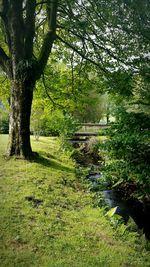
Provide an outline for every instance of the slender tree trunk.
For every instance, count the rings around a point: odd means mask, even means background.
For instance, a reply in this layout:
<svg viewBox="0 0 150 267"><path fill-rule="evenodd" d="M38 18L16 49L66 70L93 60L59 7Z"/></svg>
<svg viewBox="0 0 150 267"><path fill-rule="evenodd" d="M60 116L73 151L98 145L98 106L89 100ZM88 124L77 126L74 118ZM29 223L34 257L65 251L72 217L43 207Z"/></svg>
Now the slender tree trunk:
<svg viewBox="0 0 150 267"><path fill-rule="evenodd" d="M19 81L11 81L11 92L10 113L9 134L8 156L16 155L22 157L26 159L30 159L32 156L32 152L30 140L30 120L31 110L33 95L33 89L35 84L33 82L27 81L23 82Z"/></svg>
<svg viewBox="0 0 150 267"><path fill-rule="evenodd" d="M107 110L106 117L107 124L109 124L110 120L110 113L109 106L107 106Z"/></svg>

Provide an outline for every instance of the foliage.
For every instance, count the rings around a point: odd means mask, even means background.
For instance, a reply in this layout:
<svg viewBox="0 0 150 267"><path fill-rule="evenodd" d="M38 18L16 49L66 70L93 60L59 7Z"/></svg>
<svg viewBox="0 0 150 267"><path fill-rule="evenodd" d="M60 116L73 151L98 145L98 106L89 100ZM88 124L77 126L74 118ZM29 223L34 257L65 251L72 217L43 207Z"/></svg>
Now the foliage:
<svg viewBox="0 0 150 267"><path fill-rule="evenodd" d="M150 185L149 181L150 169L150 136L149 132L150 126L150 120L149 116L143 113L128 112L124 109L119 110L118 119L115 124L106 132L110 136L102 146L109 154L109 160L106 166L106 174L113 182L118 184L127 182L132 183L139 186L139 190L141 190L138 195L150 196Z"/></svg>
<svg viewBox="0 0 150 267"><path fill-rule="evenodd" d="M133 110L136 112L141 112L146 113L149 117L150 113L150 92L149 88L150 84L150 79L147 78L149 77L143 77L139 75L136 75L133 80L134 85L133 92L133 98L131 103L129 107L128 107L131 111Z"/></svg>
<svg viewBox="0 0 150 267"><path fill-rule="evenodd" d="M59 39L69 46L74 48L75 53L79 51L80 55L86 52L85 57L88 58L95 63L101 71L108 70L108 72L118 69L125 70L130 69L133 73L134 69L142 69L147 63L147 52L149 48L148 42L149 38L148 34L149 30L148 22L149 20L149 12L150 6L147 0L142 1L136 1L135 5L132 1L117 0L109 1L100 1L96 0L94 1L83 1L85 2L72 1L68 10L62 20L62 27L60 33ZM140 65L141 61L143 64ZM72 41L72 44L69 42ZM70 13L71 10L71 17Z"/></svg>
<svg viewBox="0 0 150 267"><path fill-rule="evenodd" d="M9 130L9 119L8 112L2 105L2 109L0 106L0 133L3 134L8 134Z"/></svg>
<svg viewBox="0 0 150 267"><path fill-rule="evenodd" d="M8 118L5 117L4 119L4 117L0 119L0 133L3 134L8 134L9 130L9 123Z"/></svg>
<svg viewBox="0 0 150 267"><path fill-rule="evenodd" d="M44 112L44 104L42 100L35 100L33 103L32 108L31 121L30 123L31 133L32 131L35 137L37 141L38 140L40 135L42 134L43 125L42 124L42 119ZM45 128L44 129L45 131Z"/></svg>
<svg viewBox="0 0 150 267"><path fill-rule="evenodd" d="M6 74L5 76L4 72L0 71L0 103L2 103L2 107L5 109L1 110L0 108L1 115L2 113L3 111L4 113L9 110L10 94L10 83L7 79Z"/></svg>
<svg viewBox="0 0 150 267"><path fill-rule="evenodd" d="M74 119L71 115L67 114L65 114L62 119L63 120L58 121L58 123L59 133L65 136L66 137L70 137L76 132L79 127L78 124L77 126L78 121Z"/></svg>
<svg viewBox="0 0 150 267"><path fill-rule="evenodd" d="M85 66L85 64L77 63L74 67L72 72L72 67L65 64L65 59L60 63L57 58L56 52L54 52L45 71L44 76L37 82L36 86L36 90L34 92L34 98L32 107L31 124L31 132L47 136L50 135L56 135L67 136L71 135L78 129L77 125L78 121L95 121L99 122L100 118L106 114L107 106L107 96L99 93L101 85L100 82L100 78L95 77L91 69L90 65Z"/></svg>
<svg viewBox="0 0 150 267"><path fill-rule="evenodd" d="M51 106L56 109L62 109L65 113L69 113L77 119L82 122L88 122L92 121L95 122L99 122L102 117L106 114L107 96L103 94L104 87L103 89L104 84L101 75L96 74L96 70L93 69L91 65L84 62L76 62L74 58L74 62L72 67L70 58L72 54L68 52L65 58L60 61L56 52L55 51L52 55L48 65L45 70L44 79L44 86L43 83L43 78L37 83L35 95L41 94L43 98L47 98L51 102ZM63 52L65 53L65 49Z"/></svg>
<svg viewBox="0 0 150 267"><path fill-rule="evenodd" d="M116 93L124 97L127 97L132 96L133 88L132 74L133 75L130 71L124 71L118 70L113 72L108 75L108 78L106 82L108 89L109 92L113 94L113 93L115 94Z"/></svg>
<svg viewBox="0 0 150 267"><path fill-rule="evenodd" d="M56 136L63 136L66 138L72 135L78 128L77 123L78 121L74 119L71 115L63 112L63 110L59 109L53 109L53 107L50 102L49 99L45 98L41 100L38 95L38 97L33 102L32 112L31 119L31 129L35 135L36 134L46 136L51 136L49 135Z"/></svg>
<svg viewBox="0 0 150 267"><path fill-rule="evenodd" d="M84 180L76 177L74 171L75 171L73 162L64 153L60 153L60 149L57 138L53 138L43 137L37 142L32 138L33 149L39 152L39 158L31 162L18 159L17 161L12 158L7 161L1 156L5 151L7 143L7 136L0 136L0 165L4 167L0 169L1 183L1 207L0 211L1 225L1 264L3 267L20 266L67 267L72 266L76 267L115 266L137 266L135 267L149 266L149 253L145 248L141 238L132 233L126 232L125 237L123 233L118 237L116 230L112 228L103 213L103 210L97 207L93 207L93 194L88 190L87 181L84 185Z"/></svg>

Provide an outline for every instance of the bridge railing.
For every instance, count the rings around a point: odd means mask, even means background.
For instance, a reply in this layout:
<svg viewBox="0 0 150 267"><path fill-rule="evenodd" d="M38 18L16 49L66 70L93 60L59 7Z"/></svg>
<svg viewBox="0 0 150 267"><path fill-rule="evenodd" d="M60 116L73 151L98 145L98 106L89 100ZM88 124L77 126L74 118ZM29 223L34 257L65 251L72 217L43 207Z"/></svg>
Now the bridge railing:
<svg viewBox="0 0 150 267"><path fill-rule="evenodd" d="M110 124L106 124L94 123L79 123L76 125L85 126L89 126L90 127L97 126L101 128L102 127L106 127L110 126Z"/></svg>
<svg viewBox="0 0 150 267"><path fill-rule="evenodd" d="M84 135L88 136L92 135L90 136L98 135L100 129L105 129L111 126L109 125L111 124L107 124L91 123L82 123L78 124L80 127L78 131L77 131L75 135L77 136L81 136L79 135L83 136Z"/></svg>

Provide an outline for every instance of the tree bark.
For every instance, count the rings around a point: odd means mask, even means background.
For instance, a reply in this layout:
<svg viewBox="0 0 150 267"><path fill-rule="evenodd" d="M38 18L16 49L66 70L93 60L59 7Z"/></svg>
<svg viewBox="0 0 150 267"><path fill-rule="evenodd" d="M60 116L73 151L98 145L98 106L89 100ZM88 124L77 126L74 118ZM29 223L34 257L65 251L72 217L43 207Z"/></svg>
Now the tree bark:
<svg viewBox="0 0 150 267"><path fill-rule="evenodd" d="M10 112L9 137L8 152L9 157L10 156L15 155L21 157L25 159L29 159L31 158L33 153L32 152L30 140L30 119L33 94L34 83L28 80L24 82L20 81L11 81L11 91Z"/></svg>

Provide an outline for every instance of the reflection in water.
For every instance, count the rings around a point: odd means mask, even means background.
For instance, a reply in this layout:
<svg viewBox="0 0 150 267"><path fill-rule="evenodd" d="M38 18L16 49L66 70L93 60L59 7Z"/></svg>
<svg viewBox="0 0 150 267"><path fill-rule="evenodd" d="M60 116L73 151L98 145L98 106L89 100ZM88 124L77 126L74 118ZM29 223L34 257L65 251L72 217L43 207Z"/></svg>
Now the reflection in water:
<svg viewBox="0 0 150 267"><path fill-rule="evenodd" d="M144 208L143 204L139 201L135 199L126 200L122 199L118 191L112 190L108 190L107 187L107 183L102 180L101 182L102 177L100 173L94 173L96 174L91 174L87 177L92 183L93 188L96 188L96 184L98 185L102 184L104 189L99 189L102 196L106 205L111 208L116 207L117 207L116 212L116 214L121 215L124 220L126 224L130 216L133 220L134 220L137 225L139 229L143 229L146 237L150 240L150 224L149 213L150 209L144 209ZM105 189L104 187L105 184Z"/></svg>

